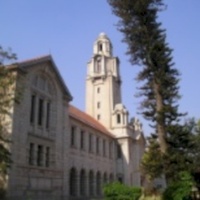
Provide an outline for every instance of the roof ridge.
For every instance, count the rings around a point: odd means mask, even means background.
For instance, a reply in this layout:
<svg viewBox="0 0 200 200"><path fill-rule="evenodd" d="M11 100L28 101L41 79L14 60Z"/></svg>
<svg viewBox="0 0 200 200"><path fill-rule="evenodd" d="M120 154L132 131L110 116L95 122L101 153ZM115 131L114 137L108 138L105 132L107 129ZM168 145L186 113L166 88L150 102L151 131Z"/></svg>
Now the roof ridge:
<svg viewBox="0 0 200 200"><path fill-rule="evenodd" d="M47 58L49 58L47 57L52 58L51 54L45 54L47 55L43 55L39 56L29 59L22 60L17 62L19 64L25 64L25 63L37 61L41 59Z"/></svg>
<svg viewBox="0 0 200 200"><path fill-rule="evenodd" d="M97 120L88 114L76 107L71 104L69 104L69 114L76 119L83 122L84 123L88 124L91 127L99 131L100 131L100 132L112 137L116 137L111 133L110 133L108 129L101 123Z"/></svg>

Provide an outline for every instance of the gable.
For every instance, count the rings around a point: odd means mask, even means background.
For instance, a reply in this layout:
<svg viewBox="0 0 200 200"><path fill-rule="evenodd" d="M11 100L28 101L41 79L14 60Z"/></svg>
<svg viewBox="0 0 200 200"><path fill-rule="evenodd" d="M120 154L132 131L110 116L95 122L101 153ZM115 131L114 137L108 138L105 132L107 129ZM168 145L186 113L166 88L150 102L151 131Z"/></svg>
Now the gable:
<svg viewBox="0 0 200 200"><path fill-rule="evenodd" d="M36 58L16 63L13 65L14 67L27 72L30 70L37 70L41 75L42 78L42 74L53 74L53 78L58 84L60 88L64 94L65 98L69 101L71 101L73 97L72 96L61 75L58 69L51 56L52 55L46 55L48 56L44 56Z"/></svg>

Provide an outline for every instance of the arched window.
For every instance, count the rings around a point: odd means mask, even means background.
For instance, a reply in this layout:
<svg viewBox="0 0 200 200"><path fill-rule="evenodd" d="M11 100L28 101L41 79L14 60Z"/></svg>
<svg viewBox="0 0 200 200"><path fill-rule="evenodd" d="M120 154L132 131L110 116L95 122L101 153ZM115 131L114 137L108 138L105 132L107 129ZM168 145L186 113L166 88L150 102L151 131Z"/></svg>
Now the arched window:
<svg viewBox="0 0 200 200"><path fill-rule="evenodd" d="M103 183L106 184L107 182L107 173L105 172L103 176Z"/></svg>
<svg viewBox="0 0 200 200"><path fill-rule="evenodd" d="M101 195L101 175L99 171L98 170L96 177L96 191L97 195Z"/></svg>
<svg viewBox="0 0 200 200"><path fill-rule="evenodd" d="M111 173L109 177L109 181L111 184L114 180L113 174Z"/></svg>
<svg viewBox="0 0 200 200"><path fill-rule="evenodd" d="M121 115L119 114L117 114L117 124L120 124L121 122Z"/></svg>
<svg viewBox="0 0 200 200"><path fill-rule="evenodd" d="M92 196L94 195L94 174L92 170L90 170L89 175L89 191L90 189L89 193L91 197Z"/></svg>
<svg viewBox="0 0 200 200"><path fill-rule="evenodd" d="M47 76L42 73L36 73L32 78L32 83L31 81L32 87L32 92L30 100L30 124L32 125L36 124L40 127L42 127L47 130L51 129L50 128L50 124L52 127L52 103L55 96L55 90L51 81Z"/></svg>
<svg viewBox="0 0 200 200"><path fill-rule="evenodd" d="M102 43L99 43L98 46L98 51L102 51L103 50L103 46Z"/></svg>
<svg viewBox="0 0 200 200"><path fill-rule="evenodd" d="M76 196L77 188L77 172L75 168L71 168L69 177L69 181L70 193L71 196Z"/></svg>
<svg viewBox="0 0 200 200"><path fill-rule="evenodd" d="M95 72L97 73L101 73L102 67L102 62L101 57L97 57L96 62Z"/></svg>
<svg viewBox="0 0 200 200"><path fill-rule="evenodd" d="M81 196L85 196L86 194L86 174L84 169L82 169L80 173L80 194Z"/></svg>

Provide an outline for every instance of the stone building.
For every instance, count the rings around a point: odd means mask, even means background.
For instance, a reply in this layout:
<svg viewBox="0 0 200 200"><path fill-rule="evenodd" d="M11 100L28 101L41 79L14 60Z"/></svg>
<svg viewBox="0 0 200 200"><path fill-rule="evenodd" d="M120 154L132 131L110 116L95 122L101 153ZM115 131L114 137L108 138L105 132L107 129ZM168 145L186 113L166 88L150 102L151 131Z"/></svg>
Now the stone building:
<svg viewBox="0 0 200 200"><path fill-rule="evenodd" d="M139 163L145 147L145 141L140 123L137 119L133 118L129 121L129 113L122 103L121 96L121 80L119 70L119 59L112 56L112 45L108 37L102 32L95 42L93 48L93 55L87 66L86 87L86 111L84 112L75 107L70 104L72 97L68 88L65 84L51 56L45 56L21 62L8 66L16 76L15 88L23 87L19 105L13 103L8 131L11 141L10 148L13 163L8 176L8 195L10 199L35 199L40 200L49 199L96 199L102 197L102 188L103 184L114 181L119 181L129 185L141 186L143 180L139 168Z"/></svg>

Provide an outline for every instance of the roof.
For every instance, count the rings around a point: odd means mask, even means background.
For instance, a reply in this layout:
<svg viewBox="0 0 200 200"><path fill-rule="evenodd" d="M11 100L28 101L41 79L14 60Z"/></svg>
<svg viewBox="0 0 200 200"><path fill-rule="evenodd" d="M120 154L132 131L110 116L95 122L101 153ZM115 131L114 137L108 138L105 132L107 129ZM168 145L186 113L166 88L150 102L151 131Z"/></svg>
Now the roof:
<svg viewBox="0 0 200 200"><path fill-rule="evenodd" d="M46 62L50 62L53 69L63 90L68 97L69 100L72 100L73 98L71 94L62 77L53 59L51 55L46 55L42 56L34 58L27 60L17 62L7 67L10 69L18 69L25 70L29 67L32 67L34 65Z"/></svg>
<svg viewBox="0 0 200 200"><path fill-rule="evenodd" d="M69 115L75 119L93 128L106 135L114 138L115 136L111 133L98 121L89 115L82 111L72 105L69 105Z"/></svg>

